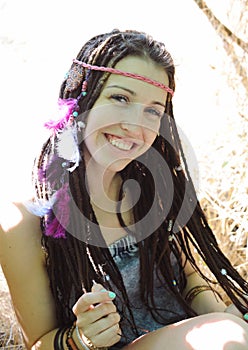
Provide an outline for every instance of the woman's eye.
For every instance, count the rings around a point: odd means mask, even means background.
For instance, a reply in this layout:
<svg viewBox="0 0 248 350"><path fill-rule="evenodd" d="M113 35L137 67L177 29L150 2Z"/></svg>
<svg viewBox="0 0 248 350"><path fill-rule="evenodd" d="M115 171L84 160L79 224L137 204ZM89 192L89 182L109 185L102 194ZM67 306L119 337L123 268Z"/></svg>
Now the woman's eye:
<svg viewBox="0 0 248 350"><path fill-rule="evenodd" d="M110 98L115 100L121 103L128 103L129 101L129 100L126 96L118 94L112 94Z"/></svg>
<svg viewBox="0 0 248 350"><path fill-rule="evenodd" d="M147 108L146 112L147 110L147 114L148 113L153 116L160 118L162 118L163 114L164 113L160 111L155 108Z"/></svg>

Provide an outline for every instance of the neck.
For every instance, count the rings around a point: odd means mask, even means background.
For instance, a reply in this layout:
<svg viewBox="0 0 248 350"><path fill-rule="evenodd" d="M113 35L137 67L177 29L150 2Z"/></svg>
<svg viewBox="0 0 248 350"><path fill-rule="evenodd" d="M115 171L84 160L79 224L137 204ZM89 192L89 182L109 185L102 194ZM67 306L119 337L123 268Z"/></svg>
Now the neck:
<svg viewBox="0 0 248 350"><path fill-rule="evenodd" d="M86 173L90 200L103 236L107 244L108 245L120 238L126 236L127 232L121 226L117 214L118 210L120 209L123 220L127 226L132 225L133 221L132 212L131 214L132 205L131 196L128 191L125 194L119 204L120 208L117 204L119 197L119 193L122 182L121 176L117 173L102 167L97 163L92 160L92 164L90 161L90 155L85 153Z"/></svg>
<svg viewBox="0 0 248 350"><path fill-rule="evenodd" d="M112 211L116 206L117 200L118 202L119 193L122 181L120 175L117 173L105 168L98 164L89 162L89 155L85 155L86 167L86 174L89 193L91 200L92 204L97 207L103 209L107 211Z"/></svg>

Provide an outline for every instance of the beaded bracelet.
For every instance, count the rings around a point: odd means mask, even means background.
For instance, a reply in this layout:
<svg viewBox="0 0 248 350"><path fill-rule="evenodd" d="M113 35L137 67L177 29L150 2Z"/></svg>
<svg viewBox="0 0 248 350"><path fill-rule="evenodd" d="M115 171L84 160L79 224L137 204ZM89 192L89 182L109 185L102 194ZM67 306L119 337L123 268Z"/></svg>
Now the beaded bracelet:
<svg viewBox="0 0 248 350"><path fill-rule="evenodd" d="M72 337L73 332L76 326L75 325L74 323L67 331L66 336L66 343L68 350L79 350Z"/></svg>
<svg viewBox="0 0 248 350"><path fill-rule="evenodd" d="M210 286L204 285L200 285L202 286L196 286L190 289L186 295L185 298L185 300L190 306L192 302L195 297L202 292L205 291L209 290L217 294L220 299L223 300L220 294L215 290L213 290Z"/></svg>

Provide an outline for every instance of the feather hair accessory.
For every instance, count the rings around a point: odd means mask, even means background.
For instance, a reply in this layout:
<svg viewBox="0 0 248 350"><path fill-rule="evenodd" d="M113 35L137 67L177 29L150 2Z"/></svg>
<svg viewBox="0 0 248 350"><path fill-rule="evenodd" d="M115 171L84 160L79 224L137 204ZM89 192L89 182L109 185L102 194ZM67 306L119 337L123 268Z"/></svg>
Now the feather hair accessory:
<svg viewBox="0 0 248 350"><path fill-rule="evenodd" d="M78 131L76 122L73 122L73 124L68 126L62 131L57 135L56 149L58 156L64 159L69 162L74 164L73 166L67 169L67 170L71 172L77 168L79 164L80 158L80 154L78 144L78 138L77 133Z"/></svg>
<svg viewBox="0 0 248 350"><path fill-rule="evenodd" d="M26 201L24 204L27 210L31 213L37 216L42 217L45 215L47 215L53 206L56 199L54 194L49 200L41 199L35 199L31 201Z"/></svg>
<svg viewBox="0 0 248 350"><path fill-rule="evenodd" d="M78 115L77 111L78 107L78 99L68 98L70 99L63 99L59 98L58 100L59 114L60 116L58 120L51 120L45 123L44 125L47 129L51 130L56 133L57 132L64 129L64 128L68 123L70 119L74 116L74 117Z"/></svg>
<svg viewBox="0 0 248 350"><path fill-rule="evenodd" d="M49 212L46 224L45 235L50 236L54 238L66 238L66 230L69 224L70 218L69 211L70 213L70 208L69 204L70 200L69 189L69 183L65 183L55 194L56 200L53 206L53 210Z"/></svg>
<svg viewBox="0 0 248 350"><path fill-rule="evenodd" d="M75 163L66 170L72 172L78 167L80 160L80 154L78 142L78 132L85 128L85 122L76 120L79 114L79 102L82 97L86 96L87 92L87 83L90 73L89 69L82 85L81 92L77 98L58 99L59 117L57 120L50 120L43 125L48 129L51 130L55 141L55 153L49 162L39 170L38 175L40 182L46 183L53 193L49 200L36 199L32 202L26 203L27 209L34 214L45 218L45 235L57 238L66 238L66 229L70 220L70 204L69 183L65 182L65 167L71 163ZM82 77L82 69L80 66L80 70L70 75L70 80L71 88L75 88ZM74 87L73 79L77 80Z"/></svg>

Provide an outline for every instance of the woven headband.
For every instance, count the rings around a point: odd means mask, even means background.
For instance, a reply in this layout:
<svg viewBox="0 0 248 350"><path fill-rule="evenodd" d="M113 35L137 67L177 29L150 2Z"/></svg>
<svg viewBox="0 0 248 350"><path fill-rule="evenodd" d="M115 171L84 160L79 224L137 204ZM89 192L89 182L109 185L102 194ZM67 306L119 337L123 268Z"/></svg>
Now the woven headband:
<svg viewBox="0 0 248 350"><path fill-rule="evenodd" d="M174 95L174 91L167 86L162 83L159 82L151 79L147 77L134 73L127 72L119 70L114 68L101 66L91 65L73 58L73 62L90 70L94 70L99 71L112 73L113 74L120 75L143 81L147 83L151 84L164 90L171 94L172 96Z"/></svg>

